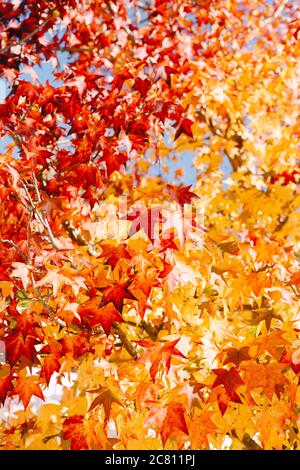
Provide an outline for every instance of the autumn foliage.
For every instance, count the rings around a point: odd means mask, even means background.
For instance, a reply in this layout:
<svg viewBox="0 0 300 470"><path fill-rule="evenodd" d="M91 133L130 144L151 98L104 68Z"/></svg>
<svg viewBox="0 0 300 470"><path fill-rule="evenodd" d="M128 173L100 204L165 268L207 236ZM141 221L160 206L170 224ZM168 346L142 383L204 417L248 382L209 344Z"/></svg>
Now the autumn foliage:
<svg viewBox="0 0 300 470"><path fill-rule="evenodd" d="M300 7L296 1L250 0L108 0L0 1L0 74L8 92L0 104L0 133L3 143L0 158L0 330L3 357L0 366L0 446L4 449L298 449L300 437L300 272L299 149L300 124L299 105ZM182 215L187 207L197 208L184 228L169 223L164 233L165 206ZM115 230L117 225L128 231L125 237ZM45 66L49 77L42 80Z"/></svg>

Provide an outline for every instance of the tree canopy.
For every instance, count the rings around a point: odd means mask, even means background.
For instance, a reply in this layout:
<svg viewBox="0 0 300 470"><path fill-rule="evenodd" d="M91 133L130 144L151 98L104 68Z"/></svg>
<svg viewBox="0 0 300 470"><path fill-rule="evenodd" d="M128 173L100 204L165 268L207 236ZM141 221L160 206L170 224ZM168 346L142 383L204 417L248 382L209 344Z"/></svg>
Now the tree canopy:
<svg viewBox="0 0 300 470"><path fill-rule="evenodd" d="M299 163L300 5L291 0L176 0L20 0L12 2L0 1L0 76L8 91L0 104L0 136L3 142L0 158L0 330L2 360L0 366L0 439L1 449L297 449L299 445L300 394L299 384L300 362L300 260ZM51 385L58 392L53 400L49 394ZM190 171L196 177L187 184ZM47 68L47 81L41 77Z"/></svg>

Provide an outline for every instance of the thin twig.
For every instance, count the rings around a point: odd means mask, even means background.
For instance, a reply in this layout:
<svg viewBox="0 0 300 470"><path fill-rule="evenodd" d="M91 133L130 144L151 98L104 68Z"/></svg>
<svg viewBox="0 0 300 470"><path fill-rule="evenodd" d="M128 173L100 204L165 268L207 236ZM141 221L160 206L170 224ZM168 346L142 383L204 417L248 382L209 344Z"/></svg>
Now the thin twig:
<svg viewBox="0 0 300 470"><path fill-rule="evenodd" d="M47 19L36 28L26 36L22 39L19 40L19 41L12 44L9 44L5 47L1 49L0 50L0 54L4 54L11 49L11 48L27 42L29 40L46 25L50 20L52 16L47 18L45 18Z"/></svg>
<svg viewBox="0 0 300 470"><path fill-rule="evenodd" d="M281 220L280 218L277 224L273 233L279 232L286 224L288 222L289 216L289 215L284 216Z"/></svg>
<svg viewBox="0 0 300 470"><path fill-rule="evenodd" d="M44 225L48 233L51 243L55 249L57 249L59 248L56 242L50 226L48 221L44 210L42 210L43 219L44 221Z"/></svg>
<svg viewBox="0 0 300 470"><path fill-rule="evenodd" d="M46 214L44 210L41 211L41 214L38 210L30 194L27 186L26 183L21 180L21 183L25 191L33 212L37 217L47 231L51 243L55 249L58 249L58 246L56 242L47 218ZM39 204L40 203L42 202L37 182L36 178L34 175L33 182L33 186L35 190Z"/></svg>
<svg viewBox="0 0 300 470"><path fill-rule="evenodd" d="M34 171L32 173L33 182L35 190L37 195L38 203L40 204L42 201L40 193L38 186L37 180Z"/></svg>
<svg viewBox="0 0 300 470"><path fill-rule="evenodd" d="M30 224L32 216L32 212L30 212L28 216L26 224L27 230L27 263L29 266L30 262L30 255L31 237L31 228Z"/></svg>
<svg viewBox="0 0 300 470"><path fill-rule="evenodd" d="M11 240L7 239L1 239L0 242L9 244L16 249L21 258L25 261L27 261L26 257L22 252L18 246Z"/></svg>
<svg viewBox="0 0 300 470"><path fill-rule="evenodd" d="M211 118L207 118L205 114L201 111L197 111L198 116L205 122L209 129L212 134L218 137L224 138L225 139L229 139L239 143L237 139L239 136L235 135L231 136L228 136L231 125L231 120L229 117L225 131L223 132L215 126ZM236 172L238 169L242 164L242 160L239 154L234 157L231 157L226 149L224 149L224 152L230 163L233 171Z"/></svg>

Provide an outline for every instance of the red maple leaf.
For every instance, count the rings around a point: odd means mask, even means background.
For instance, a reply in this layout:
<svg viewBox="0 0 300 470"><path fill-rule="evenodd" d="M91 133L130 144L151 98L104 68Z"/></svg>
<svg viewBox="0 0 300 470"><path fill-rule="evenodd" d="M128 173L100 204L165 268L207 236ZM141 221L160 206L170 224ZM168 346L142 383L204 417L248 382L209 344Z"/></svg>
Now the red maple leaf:
<svg viewBox="0 0 300 470"><path fill-rule="evenodd" d="M239 386L244 384L244 382L241 378L235 366L228 371L227 369L213 369L214 374L217 376L212 386L212 389L216 388L220 386L224 387L226 393L225 396L221 389L217 394L217 398L219 407L222 414L224 414L228 406L229 401L237 403L241 403L241 400L239 396L236 391Z"/></svg>
<svg viewBox="0 0 300 470"><path fill-rule="evenodd" d="M127 281L122 283L113 285L113 286L102 289L103 295L101 305L105 305L112 302L116 308L121 312L123 308L124 299L138 300L128 289L132 282L133 281Z"/></svg>
<svg viewBox="0 0 300 470"><path fill-rule="evenodd" d="M6 353L7 363L14 364L23 356L30 360L31 362L35 362L36 354L35 345L37 340L34 336L30 335L24 336L22 331L17 331L16 333L12 333L7 336L3 339L5 343L6 347Z"/></svg>
<svg viewBox="0 0 300 470"><path fill-rule="evenodd" d="M120 259L131 259L131 257L128 252L127 249L127 245L124 243L118 244L120 245L115 246L111 244L106 244L104 243L100 245L102 252L99 257L101 258L105 258L107 259L107 263L113 267L114 269L117 263Z"/></svg>
<svg viewBox="0 0 300 470"><path fill-rule="evenodd" d="M70 450L88 450L89 448L87 443L85 430L83 420L84 422L84 416L79 415L75 415L64 420L63 425L63 439L70 440Z"/></svg>
<svg viewBox="0 0 300 470"><path fill-rule="evenodd" d="M114 90L116 88L120 91L123 85L124 81L128 79L133 78L133 76L130 72L126 71L127 72L123 72L116 75L114 79L111 83L112 90Z"/></svg>
<svg viewBox="0 0 300 470"><path fill-rule="evenodd" d="M119 171L122 165L126 165L128 158L127 154L123 152L118 152L120 153L116 154L110 151L104 153L104 155L99 161L105 163L107 172L107 176L109 176L115 171Z"/></svg>
<svg viewBox="0 0 300 470"><path fill-rule="evenodd" d="M147 209L142 209L138 208L133 211L126 216L121 218L121 220L128 220L132 222L129 232L130 237L142 229L152 243L156 235L156 225L157 223L161 224L167 220L162 214L162 210L160 206Z"/></svg>
<svg viewBox="0 0 300 470"><path fill-rule="evenodd" d="M78 310L79 313L88 324L92 326L98 325L100 324L107 335L109 334L113 323L118 323L123 322L123 318L121 316L119 312L111 302L106 305L100 308L99 301L99 296L89 301L84 304L82 304ZM97 299L97 305L92 306L91 303L95 303L95 299Z"/></svg>
<svg viewBox="0 0 300 470"><path fill-rule="evenodd" d="M196 194L190 191L191 185L185 187L177 188L175 186L168 184L167 187L170 198L175 201L179 203L182 207L186 204L190 204L192 199L196 198L200 199L200 197Z"/></svg>
<svg viewBox="0 0 300 470"><path fill-rule="evenodd" d="M213 371L217 376L212 386L213 389L219 385L223 385L228 395L232 401L240 402L240 397L237 395L236 390L240 385L244 384L244 382L241 378L236 368L232 367L229 371L225 369L213 369Z"/></svg>
<svg viewBox="0 0 300 470"><path fill-rule="evenodd" d="M151 87L151 83L148 79L144 79L144 80L138 77L135 81L133 88L136 90L138 90L142 96L143 97L145 97L146 96L148 91Z"/></svg>
<svg viewBox="0 0 300 470"><path fill-rule="evenodd" d="M193 138L193 135L191 127L193 123L193 121L189 119L185 118L181 120L175 134L175 138L173 139L177 140L180 136L182 134L184 134L192 138Z"/></svg>
<svg viewBox="0 0 300 470"><path fill-rule="evenodd" d="M176 69L169 66L165 66L166 80L167 85L170 87L171 87L171 75L176 73L177 71Z"/></svg>
<svg viewBox="0 0 300 470"><path fill-rule="evenodd" d="M169 275L172 270L174 266L174 265L165 261L163 263L163 268L160 272L158 276L159 278L163 278Z"/></svg>

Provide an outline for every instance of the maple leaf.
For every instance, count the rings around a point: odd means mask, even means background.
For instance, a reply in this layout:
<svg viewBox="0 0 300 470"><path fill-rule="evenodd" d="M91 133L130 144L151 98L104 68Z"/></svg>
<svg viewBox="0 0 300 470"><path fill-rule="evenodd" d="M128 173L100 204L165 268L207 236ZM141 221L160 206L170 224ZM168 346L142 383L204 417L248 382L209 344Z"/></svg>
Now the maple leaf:
<svg viewBox="0 0 300 470"><path fill-rule="evenodd" d="M289 285L294 285L298 287L299 289L300 285L300 271L295 273L294 273L291 277L288 283L287 284L287 285L291 286Z"/></svg>
<svg viewBox="0 0 300 470"><path fill-rule="evenodd" d="M132 222L129 232L129 237L133 236L136 233L141 230L146 234L150 241L154 241L156 237L156 225L158 222L160 226L167 219L163 216L161 207L157 207L153 207L149 209L136 209L124 217L121 217L121 220L128 220Z"/></svg>
<svg viewBox="0 0 300 470"><path fill-rule="evenodd" d="M151 87L151 83L148 79L144 79L144 80L138 77L135 81L134 84L133 88L141 93L142 97L146 97L147 93Z"/></svg>
<svg viewBox="0 0 300 470"><path fill-rule="evenodd" d="M111 84L111 86L113 90L116 88L120 91L123 85L124 81L128 79L133 78L133 76L130 72L126 71L118 74L117 74Z"/></svg>
<svg viewBox="0 0 300 470"><path fill-rule="evenodd" d="M180 431L188 435L188 430L185 418L185 409L183 405L179 403L170 403L167 407L167 411L161 427L160 434L164 448L169 438L170 438L174 435L177 435L179 430Z"/></svg>
<svg viewBox="0 0 300 470"><path fill-rule="evenodd" d="M48 272L45 276L36 283L37 287L43 286L49 284L51 284L53 288L53 295L56 296L65 284L70 285L73 289L76 295L79 291L80 287L85 288L84 278L80 276L75 276L71 279L65 275L61 274L56 270L53 270Z"/></svg>
<svg viewBox="0 0 300 470"><path fill-rule="evenodd" d="M109 420L111 408L113 403L117 403L118 405L123 406L122 402L119 398L114 386L108 383L108 387L101 387L94 389L87 390L87 392L92 393L96 393L97 397L93 400L88 410L89 413L94 410L98 406L102 405L104 410L105 415L105 419L106 423Z"/></svg>
<svg viewBox="0 0 300 470"><path fill-rule="evenodd" d="M110 152L108 152L104 154L104 156L98 161L103 162L104 162L106 166L107 174L109 176L115 171L119 171L122 166L125 166L128 160L128 155L123 152L121 152L116 155Z"/></svg>
<svg viewBox="0 0 300 470"><path fill-rule="evenodd" d="M185 187L177 188L175 186L168 184L167 189L171 199L179 203L182 207L186 204L190 204L192 199L196 198L200 199L200 197L196 194L190 191L191 185Z"/></svg>
<svg viewBox="0 0 300 470"><path fill-rule="evenodd" d="M7 336L3 338L6 346L6 353L7 361L12 365L16 363L22 356L26 357L29 361L34 362L36 357L36 353L35 346L37 339L32 335L26 335L24 339L23 331L17 331L16 333L12 333Z"/></svg>
<svg viewBox="0 0 300 470"><path fill-rule="evenodd" d="M243 367L245 373L246 393L249 394L253 390L258 387L262 387L263 390L268 399L271 400L274 393L275 392L279 397L281 392L280 387L285 385L289 383L287 379L284 375L284 371L286 368L286 364L273 363L269 364L250 364Z"/></svg>
<svg viewBox="0 0 300 470"><path fill-rule="evenodd" d="M24 378L18 377L14 388L11 392L11 395L18 395L24 406L24 410L28 406L32 396L35 396L43 400L44 400L44 396L39 384L39 378L36 376L29 376Z"/></svg>
<svg viewBox="0 0 300 470"><path fill-rule="evenodd" d="M223 241L218 244L219 247L223 252L228 253L231 255L238 255L240 251L238 242L235 240L229 240L227 241Z"/></svg>
<svg viewBox="0 0 300 470"><path fill-rule="evenodd" d="M180 340L180 338L170 342L166 342L162 347L154 342L140 341L135 342L142 347L148 350L139 358L138 362L149 360L151 361L150 375L153 382L155 382L155 378L158 371L159 365L161 362L165 365L165 369L167 373L169 372L171 363L171 356L177 356L186 359L186 357L175 347Z"/></svg>
<svg viewBox="0 0 300 470"><path fill-rule="evenodd" d="M11 370L9 366L1 364L0 367L0 400L3 405L5 401L5 400L8 395L8 393L14 389L13 382L13 375Z"/></svg>
<svg viewBox="0 0 300 470"><path fill-rule="evenodd" d="M266 326L267 331L269 331L271 326L271 323L273 318L275 319L282 320L282 319L281 315L277 314L274 310L273 308L267 308L264 307L260 308L248 310L245 310L245 314L250 316L249 320L249 323L254 324L258 324L262 321L264 321ZM260 289L259 287L259 291L260 293Z"/></svg>
<svg viewBox="0 0 300 470"><path fill-rule="evenodd" d="M30 282L30 272L32 269L31 267L26 265L26 264L19 262L15 262L11 265L15 268L12 272L10 276L20 278L22 282L24 289L26 290Z"/></svg>
<svg viewBox="0 0 300 470"><path fill-rule="evenodd" d="M66 335L59 341L62 348L61 351L62 355L70 355L75 359L79 357L88 352L94 352L93 347L89 344L88 337L86 332L81 332L74 335Z"/></svg>
<svg viewBox="0 0 300 470"><path fill-rule="evenodd" d="M169 263L164 261L163 266L163 268L160 272L158 277L163 278L168 276L171 272L174 266L173 264Z"/></svg>
<svg viewBox="0 0 300 470"><path fill-rule="evenodd" d="M292 370L297 374L300 372L300 348L299 348L292 352L290 360Z"/></svg>
<svg viewBox="0 0 300 470"><path fill-rule="evenodd" d="M101 325L107 335L109 334L113 323L123 322L123 319L119 312L113 303L109 301L106 305L102 306L100 296L95 297L81 304L78 308L78 313L85 323L87 323L92 326L95 325Z"/></svg>
<svg viewBox="0 0 300 470"><path fill-rule="evenodd" d="M113 285L114 286L104 288L102 291L103 295L101 302L101 305L105 305L111 302L113 303L117 310L122 311L124 302L124 299L137 300L137 299L128 289L132 282L133 281L127 281L122 283Z"/></svg>
<svg viewBox="0 0 300 470"><path fill-rule="evenodd" d="M259 356L267 350L275 359L279 360L282 352L283 347L289 342L281 336L285 333L282 331L274 331L267 335L262 335L257 338L252 344L258 346L257 351L257 356Z"/></svg>
<svg viewBox="0 0 300 470"><path fill-rule="evenodd" d="M223 351L226 355L225 359L223 363L225 365L229 363L234 363L238 368L240 364L240 363L244 361L247 361L252 359L250 355L249 354L249 348L248 346L244 346L239 349L233 348L228 348Z"/></svg>
<svg viewBox="0 0 300 470"><path fill-rule="evenodd" d="M49 354L44 358L43 365L41 371L41 376L44 376L46 381L47 385L49 385L50 380L54 372L58 372L61 366L57 356L53 354Z"/></svg>
<svg viewBox="0 0 300 470"><path fill-rule="evenodd" d="M165 69L166 77L166 83L167 83L170 88L171 86L171 75L177 73L177 70L174 68L169 66L165 66L164 69Z"/></svg>
<svg viewBox="0 0 300 470"><path fill-rule="evenodd" d="M147 275L146 274L141 272L135 275L133 281L132 286L133 290L141 290L146 297L149 297L152 288L160 285L160 282L154 277L147 277Z"/></svg>
<svg viewBox="0 0 300 470"><path fill-rule="evenodd" d="M241 403L241 400L239 396L236 391L240 386L244 384L244 382L241 378L236 368L237 367L232 367L229 371L226 369L212 369L213 373L217 375L217 377L212 385L212 389L213 389L219 386L223 386L226 392L227 399L223 400L222 395L218 399L219 407L222 414L226 411L228 401L232 401L237 403Z"/></svg>
<svg viewBox="0 0 300 470"><path fill-rule="evenodd" d="M179 251L179 249L177 245L174 240L175 240L175 235L176 234L172 233L171 232L170 237L166 238L168 239L162 238L159 239L159 243L160 247L159 252L164 252L169 249Z"/></svg>
<svg viewBox="0 0 300 470"><path fill-rule="evenodd" d="M100 246L102 250L102 252L99 257L102 258L106 258L108 263L109 264L114 268L119 260L122 259L131 259L131 257L127 250L127 245L124 243L115 246L111 244L106 244L102 243Z"/></svg>
<svg viewBox="0 0 300 470"><path fill-rule="evenodd" d="M189 420L188 425L189 437L191 441L191 445L193 449L209 449L209 436L215 434L217 427L211 419L214 413L211 411L202 411L201 414L196 414Z"/></svg>
<svg viewBox="0 0 300 470"><path fill-rule="evenodd" d="M181 120L177 129L175 135L174 139L177 140L180 136L180 135L184 134L192 138L193 138L193 135L191 127L193 123L193 121L189 119L185 118Z"/></svg>
<svg viewBox="0 0 300 470"><path fill-rule="evenodd" d="M65 419L63 423L63 439L70 440L70 450L88 450L89 448L87 441L86 434L84 426L84 416L79 415L75 415Z"/></svg>

